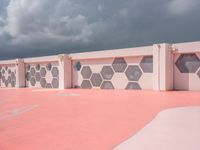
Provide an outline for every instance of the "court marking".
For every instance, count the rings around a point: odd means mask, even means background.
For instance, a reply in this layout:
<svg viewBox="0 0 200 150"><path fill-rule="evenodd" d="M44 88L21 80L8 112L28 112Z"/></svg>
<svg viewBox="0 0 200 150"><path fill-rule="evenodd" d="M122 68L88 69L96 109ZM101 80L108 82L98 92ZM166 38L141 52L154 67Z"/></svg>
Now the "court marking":
<svg viewBox="0 0 200 150"><path fill-rule="evenodd" d="M36 92L44 92L47 91L45 92L52 91L63 91L60 89L35 89L31 91Z"/></svg>
<svg viewBox="0 0 200 150"><path fill-rule="evenodd" d="M71 97L76 96L80 96L80 94L72 93L57 93L56 96L62 96Z"/></svg>
<svg viewBox="0 0 200 150"><path fill-rule="evenodd" d="M34 109L39 107L41 105L36 104L29 106L25 106L16 108L2 112L0 112L0 120L6 119L12 117L18 116L24 113L32 111Z"/></svg>

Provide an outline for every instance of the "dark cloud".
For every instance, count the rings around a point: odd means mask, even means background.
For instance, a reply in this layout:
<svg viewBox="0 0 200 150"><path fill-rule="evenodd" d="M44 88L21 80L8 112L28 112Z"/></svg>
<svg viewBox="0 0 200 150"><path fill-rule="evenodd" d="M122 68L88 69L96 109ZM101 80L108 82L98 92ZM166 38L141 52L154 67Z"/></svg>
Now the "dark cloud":
<svg viewBox="0 0 200 150"><path fill-rule="evenodd" d="M58 1L50 0L0 0L0 59L4 59L20 57L25 57L56 54L61 53L70 53L95 50L118 48L140 46L163 42L179 42L200 40L200 32L199 28L200 24L200 17L199 13L200 4L199 0L192 0L188 1L182 0L150 0L152 1L146 0L100 0L56 0Z"/></svg>

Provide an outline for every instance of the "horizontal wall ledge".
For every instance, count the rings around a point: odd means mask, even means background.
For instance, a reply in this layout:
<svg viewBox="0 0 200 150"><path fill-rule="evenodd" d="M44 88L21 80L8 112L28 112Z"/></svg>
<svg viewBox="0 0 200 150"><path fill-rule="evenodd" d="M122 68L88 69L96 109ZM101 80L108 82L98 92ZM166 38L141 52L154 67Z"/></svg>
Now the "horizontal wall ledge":
<svg viewBox="0 0 200 150"><path fill-rule="evenodd" d="M197 42L193 42L179 43L172 44L173 50L174 48L174 53L193 53L200 52L200 43L198 40Z"/></svg>
<svg viewBox="0 0 200 150"><path fill-rule="evenodd" d="M147 46L143 47L130 48L120 49L108 50L98 51L88 52L78 53L70 54L69 56L72 60L83 59L91 59L106 58L119 57L123 57L140 56L144 56L153 55L153 51L152 46Z"/></svg>
<svg viewBox="0 0 200 150"><path fill-rule="evenodd" d="M0 61L0 65L11 65L16 64L17 60L15 59L11 60L6 60Z"/></svg>
<svg viewBox="0 0 200 150"><path fill-rule="evenodd" d="M28 58L24 58L24 63L29 63L42 62L40 63L45 62L53 62L58 61L59 58L58 55L54 55L52 56L48 56L36 57Z"/></svg>

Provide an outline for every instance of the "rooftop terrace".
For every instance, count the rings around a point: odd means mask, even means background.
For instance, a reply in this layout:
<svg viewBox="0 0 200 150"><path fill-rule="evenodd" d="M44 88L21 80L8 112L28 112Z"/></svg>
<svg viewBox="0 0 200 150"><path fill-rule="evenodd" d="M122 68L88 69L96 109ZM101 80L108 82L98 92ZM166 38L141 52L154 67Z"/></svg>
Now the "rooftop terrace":
<svg viewBox="0 0 200 150"><path fill-rule="evenodd" d="M114 90L99 90L67 89L63 90L55 89L42 89L20 88L22 89L2 88L0 92L0 150L26 150L28 149L35 150L109 150L115 148L116 146L137 133L150 122L154 119L157 114L161 111L171 108L195 106L200 106L200 92L182 91L159 92L151 91Z"/></svg>

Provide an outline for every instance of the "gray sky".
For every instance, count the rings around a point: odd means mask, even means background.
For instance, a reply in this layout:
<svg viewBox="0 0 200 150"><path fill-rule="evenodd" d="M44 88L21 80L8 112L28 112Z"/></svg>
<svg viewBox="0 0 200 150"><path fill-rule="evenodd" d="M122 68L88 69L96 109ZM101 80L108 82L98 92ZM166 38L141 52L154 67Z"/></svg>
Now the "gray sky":
<svg viewBox="0 0 200 150"><path fill-rule="evenodd" d="M130 47L150 45L154 43L168 42L172 43L190 41L196 41L200 40L200 0L0 0L0 59L8 59L12 58L36 56L57 54L62 53L71 53L87 51Z"/></svg>

